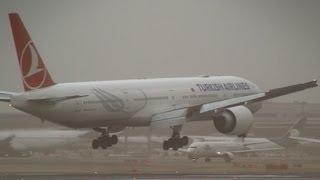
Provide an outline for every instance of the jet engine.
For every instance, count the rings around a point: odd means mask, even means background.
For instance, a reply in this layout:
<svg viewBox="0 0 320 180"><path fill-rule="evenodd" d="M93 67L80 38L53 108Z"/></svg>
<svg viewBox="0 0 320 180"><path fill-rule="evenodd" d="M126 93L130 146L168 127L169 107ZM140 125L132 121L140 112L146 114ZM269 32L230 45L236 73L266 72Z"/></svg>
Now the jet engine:
<svg viewBox="0 0 320 180"><path fill-rule="evenodd" d="M216 116L213 116L213 121L216 128L219 132L226 134L232 135L245 136L247 133L253 122L253 115L252 113L247 107L243 106L235 106L237 107L232 107L227 109L220 114Z"/></svg>
<svg viewBox="0 0 320 180"><path fill-rule="evenodd" d="M231 162L234 158L234 154L230 152L226 152L222 154L222 156L226 163L227 162Z"/></svg>

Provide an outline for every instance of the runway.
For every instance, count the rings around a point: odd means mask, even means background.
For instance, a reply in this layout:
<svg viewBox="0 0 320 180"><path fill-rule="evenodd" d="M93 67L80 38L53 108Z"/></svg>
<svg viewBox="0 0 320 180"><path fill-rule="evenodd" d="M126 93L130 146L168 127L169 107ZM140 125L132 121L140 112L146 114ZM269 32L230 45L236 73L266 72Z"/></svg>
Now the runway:
<svg viewBox="0 0 320 180"><path fill-rule="evenodd" d="M191 179L253 179L319 179L320 177L320 157L297 157L295 156L291 158L278 156L274 157L270 156L244 157L239 157L231 163L227 163L220 159L214 159L210 162L198 161L194 162L183 156L178 156L175 154L154 154L142 157L132 156L121 156L114 154L109 154L107 157L104 150L91 152L85 152L86 155L90 154L93 156L81 156L68 151L54 155L36 155L26 158L4 157L0 158L0 180L40 180L44 179L55 180L76 180L125 179Z"/></svg>
<svg viewBox="0 0 320 180"><path fill-rule="evenodd" d="M0 176L0 179L13 180L40 180L44 179L49 180L88 180L86 179L94 180L117 179L121 180L134 179L152 180L159 179L171 180L182 179L192 180L197 179L206 179L225 180L229 179L234 180L250 179L251 180L260 180L271 179L275 180L279 179L284 180L300 180L304 179L313 180L319 179L320 174L296 175L292 175L288 174L289 175L277 174L257 174L253 175L239 174L227 174L229 175L221 174L201 174L197 175L193 174L154 174L148 175L150 174L142 175L128 175L114 174L116 175L105 174L85 175L69 174L67 175L4 175Z"/></svg>

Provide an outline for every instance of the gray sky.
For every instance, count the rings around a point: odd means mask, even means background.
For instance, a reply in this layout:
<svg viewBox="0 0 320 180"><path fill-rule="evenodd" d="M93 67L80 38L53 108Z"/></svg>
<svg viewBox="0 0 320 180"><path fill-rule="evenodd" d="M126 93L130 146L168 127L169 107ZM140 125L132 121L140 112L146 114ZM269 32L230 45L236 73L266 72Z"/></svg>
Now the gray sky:
<svg viewBox="0 0 320 180"><path fill-rule="evenodd" d="M30 34L46 64L52 76L56 82L65 82L138 78L174 77L179 76L193 76L205 74L218 75L234 75L246 78L256 83L264 90L309 80L320 77L320 1L304 0L194 0L97 0L93 1L85 0L19 0L0 0L0 89L10 91L22 91L22 84L7 14L11 12L19 12ZM320 103L320 88L313 89L277 99L277 101L304 101Z"/></svg>

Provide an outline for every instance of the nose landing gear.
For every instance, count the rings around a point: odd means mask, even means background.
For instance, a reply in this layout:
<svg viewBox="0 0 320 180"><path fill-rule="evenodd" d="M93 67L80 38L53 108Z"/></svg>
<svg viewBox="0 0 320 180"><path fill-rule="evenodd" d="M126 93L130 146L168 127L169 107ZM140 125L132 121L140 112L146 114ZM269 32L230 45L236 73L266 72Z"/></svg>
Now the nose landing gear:
<svg viewBox="0 0 320 180"><path fill-rule="evenodd" d="M103 149L105 149L114 145L118 143L118 137L115 135L110 136L107 129L97 128L93 128L95 131L100 132L101 132L101 136L96 139L95 138L92 142L92 148L94 149L98 149L100 146Z"/></svg>
<svg viewBox="0 0 320 180"><path fill-rule="evenodd" d="M180 134L182 127L183 126L175 126L171 127L173 131L171 138L168 139L163 142L163 149L165 150L169 150L171 148L176 151L177 150L182 147L188 145L189 138L186 136L181 137Z"/></svg>

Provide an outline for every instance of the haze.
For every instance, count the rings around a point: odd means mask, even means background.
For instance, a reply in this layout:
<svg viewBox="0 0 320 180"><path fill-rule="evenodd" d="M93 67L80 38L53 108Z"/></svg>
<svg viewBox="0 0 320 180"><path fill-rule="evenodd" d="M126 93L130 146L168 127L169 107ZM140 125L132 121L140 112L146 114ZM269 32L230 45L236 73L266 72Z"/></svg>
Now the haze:
<svg viewBox="0 0 320 180"><path fill-rule="evenodd" d="M194 76L206 74L215 75L235 75L249 79L265 90L273 88L306 81L320 77L320 1L276 0L261 1L255 0L192 0L163 0L159 1L145 0L125 0L121 1L111 0L90 1L82 0L55 1L41 0L18 1L14 0L0 0L0 89L8 91L22 91L22 84L7 14L11 12L19 12L49 70L56 82L67 82L101 80L115 80L119 79ZM320 103L319 87L309 90L280 98L276 101L304 101L316 103Z"/></svg>

